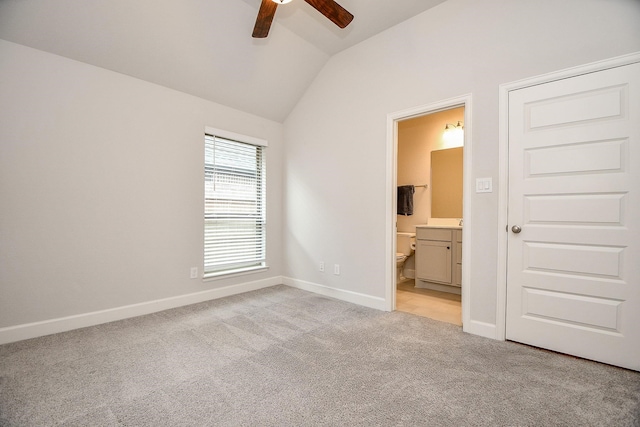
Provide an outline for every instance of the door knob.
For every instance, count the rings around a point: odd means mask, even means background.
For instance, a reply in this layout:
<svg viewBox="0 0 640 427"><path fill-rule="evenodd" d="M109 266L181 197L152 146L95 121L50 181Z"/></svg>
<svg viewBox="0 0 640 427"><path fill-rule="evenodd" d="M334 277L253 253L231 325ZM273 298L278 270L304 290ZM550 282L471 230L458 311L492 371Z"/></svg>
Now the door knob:
<svg viewBox="0 0 640 427"><path fill-rule="evenodd" d="M516 234L520 233L522 230L520 226L516 225L515 224L512 228L512 232Z"/></svg>

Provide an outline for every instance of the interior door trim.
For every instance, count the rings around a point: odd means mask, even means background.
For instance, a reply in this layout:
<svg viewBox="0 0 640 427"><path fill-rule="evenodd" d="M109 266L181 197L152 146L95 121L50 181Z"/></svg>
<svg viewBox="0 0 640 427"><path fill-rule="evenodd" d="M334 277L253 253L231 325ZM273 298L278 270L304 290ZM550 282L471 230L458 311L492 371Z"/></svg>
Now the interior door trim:
<svg viewBox="0 0 640 427"><path fill-rule="evenodd" d="M633 53L541 75L500 85L499 90L499 158L498 197L498 224L497 231L498 235L497 278L496 325L496 339L505 341L506 335L507 255L508 257L507 246L509 225L507 220L509 195L508 182L508 138L509 92L537 85L622 66L640 62L640 52Z"/></svg>

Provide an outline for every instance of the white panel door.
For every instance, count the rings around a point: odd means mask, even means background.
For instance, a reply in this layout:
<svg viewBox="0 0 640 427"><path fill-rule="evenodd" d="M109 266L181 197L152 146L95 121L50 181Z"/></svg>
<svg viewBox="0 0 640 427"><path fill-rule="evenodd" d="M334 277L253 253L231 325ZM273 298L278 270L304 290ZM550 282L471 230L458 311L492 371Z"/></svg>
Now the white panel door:
<svg viewBox="0 0 640 427"><path fill-rule="evenodd" d="M509 95L509 174L507 304L506 332L507 339L640 371L640 64L633 64L513 91Z"/></svg>

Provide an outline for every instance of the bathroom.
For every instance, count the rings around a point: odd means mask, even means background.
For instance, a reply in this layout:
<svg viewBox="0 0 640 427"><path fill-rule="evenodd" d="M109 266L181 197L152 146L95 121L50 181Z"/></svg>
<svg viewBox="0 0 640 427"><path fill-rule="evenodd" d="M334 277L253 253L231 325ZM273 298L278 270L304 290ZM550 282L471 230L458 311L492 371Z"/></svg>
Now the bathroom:
<svg viewBox="0 0 640 427"><path fill-rule="evenodd" d="M398 197L397 242L396 309L458 325L462 325L461 306L461 283L460 272L461 266L462 186L464 131L464 105L398 122L397 186L399 194L406 195L408 189L412 204L407 211L406 198ZM436 270L434 279L426 277L424 272L426 263L434 263ZM446 238L435 237L437 242L422 240L428 233L435 233ZM416 264L416 244L419 260ZM420 241L415 238L418 230Z"/></svg>

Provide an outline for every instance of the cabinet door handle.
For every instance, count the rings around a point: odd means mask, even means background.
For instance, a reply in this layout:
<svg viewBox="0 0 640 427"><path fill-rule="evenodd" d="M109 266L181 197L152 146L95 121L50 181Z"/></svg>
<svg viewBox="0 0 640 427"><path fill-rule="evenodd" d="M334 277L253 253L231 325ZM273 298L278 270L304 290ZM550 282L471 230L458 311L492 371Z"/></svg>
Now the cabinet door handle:
<svg viewBox="0 0 640 427"><path fill-rule="evenodd" d="M450 246L447 246L447 250L450 250Z"/></svg>

